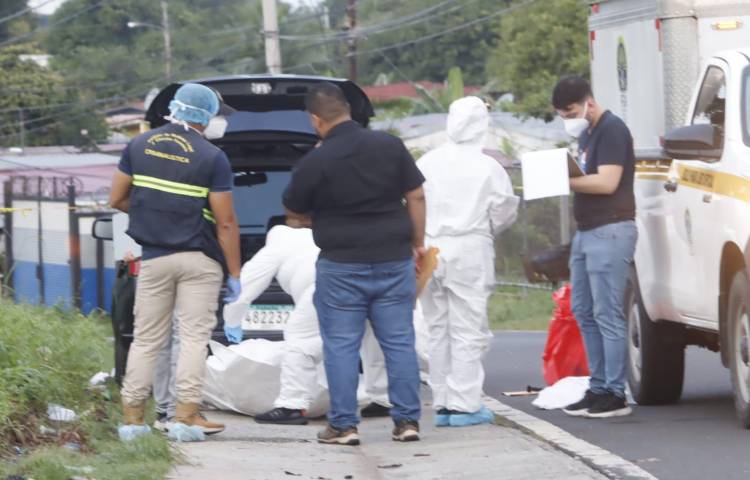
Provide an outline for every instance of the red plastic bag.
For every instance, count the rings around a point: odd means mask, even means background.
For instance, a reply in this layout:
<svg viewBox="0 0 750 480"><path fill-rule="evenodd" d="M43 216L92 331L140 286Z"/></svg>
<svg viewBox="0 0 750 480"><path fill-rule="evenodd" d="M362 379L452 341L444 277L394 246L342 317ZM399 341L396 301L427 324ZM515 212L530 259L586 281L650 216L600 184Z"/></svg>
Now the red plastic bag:
<svg viewBox="0 0 750 480"><path fill-rule="evenodd" d="M571 286L568 284L553 293L552 297L556 304L554 315L549 325L547 340L542 358L543 362L543 375L547 384L551 385L563 378L570 376L588 376L589 372L586 355L581 335L578 326L571 309Z"/></svg>

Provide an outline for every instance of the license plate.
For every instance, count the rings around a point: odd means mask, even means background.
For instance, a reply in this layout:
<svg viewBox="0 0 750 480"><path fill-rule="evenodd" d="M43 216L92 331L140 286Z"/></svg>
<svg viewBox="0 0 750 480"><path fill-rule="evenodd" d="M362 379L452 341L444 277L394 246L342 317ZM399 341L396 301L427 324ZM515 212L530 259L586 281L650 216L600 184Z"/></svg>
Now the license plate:
<svg viewBox="0 0 750 480"><path fill-rule="evenodd" d="M248 330L281 330L286 324L293 309L293 305L250 305L245 319L243 323L243 329Z"/></svg>

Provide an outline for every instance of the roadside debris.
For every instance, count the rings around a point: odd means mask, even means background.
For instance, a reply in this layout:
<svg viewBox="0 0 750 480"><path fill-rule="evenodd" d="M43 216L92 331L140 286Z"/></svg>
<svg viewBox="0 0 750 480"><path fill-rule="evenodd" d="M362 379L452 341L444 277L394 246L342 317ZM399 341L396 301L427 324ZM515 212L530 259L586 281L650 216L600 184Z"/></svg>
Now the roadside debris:
<svg viewBox="0 0 750 480"><path fill-rule="evenodd" d="M57 430L41 425L39 429L40 434L43 435L48 436L55 435L59 432Z"/></svg>
<svg viewBox="0 0 750 480"><path fill-rule="evenodd" d="M94 473L95 469L93 467L89 466L78 467L76 466L67 466L66 464L65 469L67 470L75 473L88 474Z"/></svg>
<svg viewBox="0 0 750 480"><path fill-rule="evenodd" d="M76 452L80 452L81 450L81 444L77 442L68 442L63 445L63 447L71 451Z"/></svg>
<svg viewBox="0 0 750 480"><path fill-rule="evenodd" d="M526 389L521 391L514 391L502 392L502 395L509 397L526 396L531 396L536 395L544 389L540 387L536 387L529 385L527 385Z"/></svg>
<svg viewBox="0 0 750 480"><path fill-rule="evenodd" d="M60 405L56 404L48 404L47 415L50 420L60 422L72 422L78 419L75 412Z"/></svg>
<svg viewBox="0 0 750 480"><path fill-rule="evenodd" d="M393 469L402 467L402 464L391 464L389 465L379 465L378 468L381 469Z"/></svg>
<svg viewBox="0 0 750 480"><path fill-rule="evenodd" d="M567 377L560 380L553 385L542 390L537 398L531 404L538 408L549 410L563 408L582 399L589 386L589 377Z"/></svg>
<svg viewBox="0 0 750 480"><path fill-rule="evenodd" d="M91 377L89 381L89 385L93 387L96 386L105 384L111 377L108 373L100 371Z"/></svg>
<svg viewBox="0 0 750 480"><path fill-rule="evenodd" d="M146 425L122 425L118 427L118 435L121 441L128 442L136 439L141 436L146 435L151 433L150 427Z"/></svg>

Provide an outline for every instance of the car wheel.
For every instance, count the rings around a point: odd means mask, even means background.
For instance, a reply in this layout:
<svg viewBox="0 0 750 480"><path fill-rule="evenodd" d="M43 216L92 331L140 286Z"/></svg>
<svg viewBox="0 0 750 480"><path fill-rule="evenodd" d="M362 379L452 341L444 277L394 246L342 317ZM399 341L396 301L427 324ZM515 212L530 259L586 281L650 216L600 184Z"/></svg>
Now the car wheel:
<svg viewBox="0 0 750 480"><path fill-rule="evenodd" d="M740 271L735 274L730 290L728 310L729 344L730 371L733 387L735 407L738 418L745 428L750 428L750 296L748 292L750 285L745 271Z"/></svg>
<svg viewBox="0 0 750 480"><path fill-rule="evenodd" d="M635 271L633 271L627 288L625 302L625 312L628 325L628 351L629 355L628 382L633 397L639 405L654 405L674 403L678 401L682 392L684 372L685 345L681 335L680 326L666 322L655 322L650 319L644 307Z"/></svg>

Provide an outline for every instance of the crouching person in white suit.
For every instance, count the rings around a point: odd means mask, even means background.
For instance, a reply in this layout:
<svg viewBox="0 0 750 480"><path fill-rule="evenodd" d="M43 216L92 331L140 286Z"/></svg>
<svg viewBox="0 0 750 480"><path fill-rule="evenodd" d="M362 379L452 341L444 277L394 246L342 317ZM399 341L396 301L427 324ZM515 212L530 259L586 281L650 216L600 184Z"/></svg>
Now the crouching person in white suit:
<svg viewBox="0 0 750 480"><path fill-rule="evenodd" d="M281 367L280 392L271 410L255 417L258 423L305 425L309 419L304 414L310 406L318 389L318 365L322 360L322 341L320 336L317 313L312 302L315 285L315 265L319 252L310 229L295 229L282 225L277 225L268 232L265 246L241 268L242 294L236 302L224 307L225 333L229 342L241 343L243 334L241 323L251 303L266 290L275 277L283 290L292 296L295 307L284 328L285 350ZM364 338L361 354L364 374L364 393L370 403L362 411L362 417L390 416L390 404L387 393L387 379L383 355L369 327Z"/></svg>
<svg viewBox="0 0 750 480"><path fill-rule="evenodd" d="M319 331L317 314L312 301L315 285L315 264L319 251L313 240L312 231L308 229L295 229L282 225L277 225L268 232L265 246L249 261L242 267L240 280L243 287L242 294L236 302L225 306L225 333L230 342L237 343L242 342L242 321L250 304L267 289L275 276L283 290L292 296L295 307L284 328L285 350L281 367L280 392L274 403L274 409L255 417L258 423L305 425L308 420L305 414L311 403L317 388L317 364L322 361L322 343Z"/></svg>

